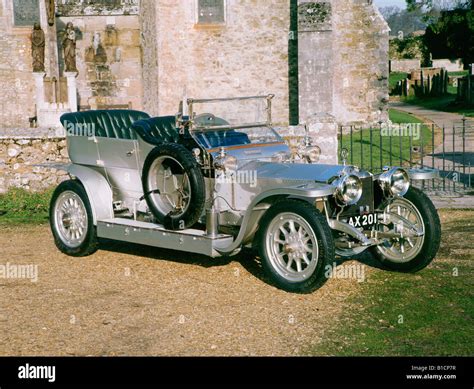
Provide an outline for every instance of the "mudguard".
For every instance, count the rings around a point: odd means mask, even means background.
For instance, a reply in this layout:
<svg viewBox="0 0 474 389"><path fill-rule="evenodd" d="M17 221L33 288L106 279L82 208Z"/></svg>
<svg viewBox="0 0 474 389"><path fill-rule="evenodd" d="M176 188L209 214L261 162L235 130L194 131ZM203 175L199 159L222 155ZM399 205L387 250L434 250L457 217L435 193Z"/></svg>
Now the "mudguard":
<svg viewBox="0 0 474 389"><path fill-rule="evenodd" d="M113 206L113 193L107 180L98 172L88 167L74 164L67 165L62 165L48 166L50 167L67 172L81 182L85 189L92 209L94 225L97 225L98 221L104 220L113 219L114 215Z"/></svg>

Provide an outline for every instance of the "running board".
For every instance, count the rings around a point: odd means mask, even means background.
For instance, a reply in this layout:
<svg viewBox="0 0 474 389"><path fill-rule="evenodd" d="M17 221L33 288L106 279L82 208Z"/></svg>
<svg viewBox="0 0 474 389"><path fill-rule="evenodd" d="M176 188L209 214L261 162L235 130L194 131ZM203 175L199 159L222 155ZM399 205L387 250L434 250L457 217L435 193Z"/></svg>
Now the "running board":
<svg viewBox="0 0 474 389"><path fill-rule="evenodd" d="M205 255L213 258L220 257L218 249L229 247L235 239L230 235L218 235L214 237L207 236L205 231L189 229L180 231L173 231L167 230L161 225L125 219L116 218L114 219L99 221L97 227L97 236L101 238L138 244L159 248L181 251Z"/></svg>

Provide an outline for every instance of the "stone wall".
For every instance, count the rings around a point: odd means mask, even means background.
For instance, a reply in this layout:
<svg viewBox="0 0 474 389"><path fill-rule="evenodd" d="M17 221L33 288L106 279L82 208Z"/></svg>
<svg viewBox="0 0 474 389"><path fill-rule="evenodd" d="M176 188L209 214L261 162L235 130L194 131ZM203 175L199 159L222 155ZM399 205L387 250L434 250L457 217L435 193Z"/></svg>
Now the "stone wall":
<svg viewBox="0 0 474 389"><path fill-rule="evenodd" d="M42 191L57 185L68 177L67 173L55 169L38 166L44 164L54 164L69 163L66 142L64 138L57 137L55 133L47 130L35 129L35 134L32 134L30 130L14 129L7 130L0 130L0 194L5 192L12 188L21 188L32 191Z"/></svg>
<svg viewBox="0 0 474 389"><path fill-rule="evenodd" d="M78 103L81 109L95 109L113 106L126 108L130 104L131 108L140 110L143 108L142 101L142 76L139 15L95 16L81 15L83 16L62 16L57 19L57 28L60 36L67 23L71 22L75 25L77 34L77 66L79 73L77 78L78 96ZM62 73L64 66L62 51L60 46L59 64Z"/></svg>
<svg viewBox="0 0 474 389"><path fill-rule="evenodd" d="M389 89L388 85L389 69L389 27L371 0L348 0L346 1L333 1L334 55L334 80L333 87L334 93L333 114L339 123L345 124L361 122L370 123L388 119L388 109Z"/></svg>
<svg viewBox="0 0 474 389"><path fill-rule="evenodd" d="M332 114L334 94L333 86L334 80L334 51L333 8L330 1L299 0L299 54L299 103L300 123L307 123L313 115Z"/></svg>
<svg viewBox="0 0 474 389"><path fill-rule="evenodd" d="M160 115L175 114L179 102L184 97L215 97L275 93L275 121L280 124L288 123L289 116L288 57L288 36L290 24L290 0L280 0L272 2L272 6L255 1L227 0L226 22L221 25L197 25L196 0L161 1L142 0L141 7L147 10L142 19L142 34L150 38L144 48L150 57L144 56L144 74L148 74L152 85L158 86L144 91L146 106L157 107ZM300 122L305 122L310 117L324 113L334 116L336 121L343 124L354 122L374 122L387 119L388 87L388 55L389 27L371 1L365 0L336 1L332 0L299 0L299 56ZM321 21L313 19L321 13L312 11L315 7L325 15ZM157 35L157 51L153 49L152 34ZM149 22L154 11L156 24Z"/></svg>
<svg viewBox="0 0 474 389"><path fill-rule="evenodd" d="M61 32L69 20L77 27L78 102L82 109L130 107L147 111L154 115L167 115L176 113L179 101L184 97L215 97L275 93L274 110L276 124L287 124L289 120L289 80L288 37L290 26L290 0L275 0L271 4L253 0L227 0L225 23L218 25L203 25L198 23L197 0L141 0L139 9L137 0L91 2L62 1L55 27L61 40ZM386 117L386 100L388 96L388 27L370 0L299 0L299 6L323 4L330 14L324 21L304 20L305 26L300 26L300 85L301 123L311 116L323 113L332 115L338 123L377 121ZM3 93L0 103L1 126L24 127L29 125L29 118L35 116L35 89L31 66L30 27L12 27L12 0L2 0L0 11L0 87ZM41 9L41 23L45 32L49 32L45 18L44 1L39 1ZM47 44L46 55L51 61L55 57ZM59 46L59 68L63 69L62 50Z"/></svg>
<svg viewBox="0 0 474 389"><path fill-rule="evenodd" d="M29 126L29 118L35 116L35 100L34 83L32 71L32 62L30 37L32 29L29 27L13 27L13 13L10 2L5 2L0 2L0 89L1 93L0 102L0 124L3 126Z"/></svg>
<svg viewBox="0 0 474 389"><path fill-rule="evenodd" d="M141 1L140 8L141 41L142 55L142 75L143 83L146 87L143 90L143 110L153 116L159 116L159 85L158 68L159 64L158 55L158 38L157 15L157 3L154 1Z"/></svg>
<svg viewBox="0 0 474 389"><path fill-rule="evenodd" d="M462 59L433 59L432 63L432 67L437 68L444 68L449 72L456 72L463 71L464 67Z"/></svg>
<svg viewBox="0 0 474 389"><path fill-rule="evenodd" d="M403 72L408 73L414 70L420 69L421 67L421 60L417 59L406 59L402 60L391 60L390 63L390 71L393 72Z"/></svg>
<svg viewBox="0 0 474 389"><path fill-rule="evenodd" d="M236 0L227 0L226 22L222 25L197 25L197 9L195 0L161 0L156 2L158 53L158 65L154 56L143 60L154 62L145 64L149 71L158 74L159 86L157 95L155 90L145 90L145 99L148 105L158 106L160 115L175 114L183 97L206 98L274 93L276 95L274 103L275 121L279 123L288 123L289 114L288 99L288 62L289 0L276 0L269 6L268 2ZM153 23L143 24L143 35L156 34ZM151 7L155 0L141 0L142 7Z"/></svg>

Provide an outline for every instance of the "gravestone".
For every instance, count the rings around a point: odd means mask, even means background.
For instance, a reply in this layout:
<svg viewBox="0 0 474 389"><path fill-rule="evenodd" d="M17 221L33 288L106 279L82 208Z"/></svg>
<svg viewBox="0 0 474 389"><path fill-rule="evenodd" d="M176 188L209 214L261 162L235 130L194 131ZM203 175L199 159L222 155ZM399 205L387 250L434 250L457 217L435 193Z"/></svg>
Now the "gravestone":
<svg viewBox="0 0 474 389"><path fill-rule="evenodd" d="M39 0L13 0L14 22L15 27L28 27L32 26L36 23L40 22Z"/></svg>

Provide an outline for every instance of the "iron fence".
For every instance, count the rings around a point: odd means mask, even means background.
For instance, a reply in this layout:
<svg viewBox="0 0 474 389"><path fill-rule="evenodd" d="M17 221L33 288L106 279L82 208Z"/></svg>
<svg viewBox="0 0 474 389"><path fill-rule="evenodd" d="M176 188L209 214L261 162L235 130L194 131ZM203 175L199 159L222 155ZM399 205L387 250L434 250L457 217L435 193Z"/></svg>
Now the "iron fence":
<svg viewBox="0 0 474 389"><path fill-rule="evenodd" d="M473 194L472 189L474 182L474 120L463 119L459 122L455 122L452 126L440 128L431 123L395 124L380 124L376 126L339 126L339 156L343 148L349 151L346 163L357 166L375 173L382 171L385 166L400 166L408 168L431 168L438 169L441 178L419 184L426 190L440 192L450 192L468 194ZM339 163L345 163L341 159Z"/></svg>

